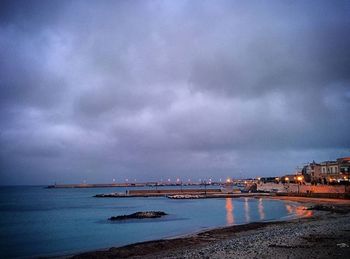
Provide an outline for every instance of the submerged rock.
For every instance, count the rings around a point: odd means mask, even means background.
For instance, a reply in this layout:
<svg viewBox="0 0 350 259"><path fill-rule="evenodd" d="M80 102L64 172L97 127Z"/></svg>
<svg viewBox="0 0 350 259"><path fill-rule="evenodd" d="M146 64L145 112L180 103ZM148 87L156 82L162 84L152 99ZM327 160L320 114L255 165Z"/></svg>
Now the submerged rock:
<svg viewBox="0 0 350 259"><path fill-rule="evenodd" d="M349 212L350 212L350 208L348 207L335 206L330 205L326 205L318 204L320 205L316 205L306 209L308 210L312 210L327 211L335 213L340 213L345 214Z"/></svg>
<svg viewBox="0 0 350 259"><path fill-rule="evenodd" d="M134 219L138 219L155 218L159 218L163 216L168 215L164 212L160 211L146 211L144 212L138 212L131 214L127 215L113 216L112 217L108 219L113 221L117 220L121 220Z"/></svg>

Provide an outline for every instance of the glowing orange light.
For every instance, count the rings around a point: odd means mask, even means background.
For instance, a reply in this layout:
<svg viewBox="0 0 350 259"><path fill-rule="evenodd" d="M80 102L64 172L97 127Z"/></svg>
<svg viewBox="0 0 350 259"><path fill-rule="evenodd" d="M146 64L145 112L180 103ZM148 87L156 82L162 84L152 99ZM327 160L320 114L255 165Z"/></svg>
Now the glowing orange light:
<svg viewBox="0 0 350 259"><path fill-rule="evenodd" d="M233 207L232 198L226 198L226 217L227 225L231 225L234 224L235 220L234 221Z"/></svg>

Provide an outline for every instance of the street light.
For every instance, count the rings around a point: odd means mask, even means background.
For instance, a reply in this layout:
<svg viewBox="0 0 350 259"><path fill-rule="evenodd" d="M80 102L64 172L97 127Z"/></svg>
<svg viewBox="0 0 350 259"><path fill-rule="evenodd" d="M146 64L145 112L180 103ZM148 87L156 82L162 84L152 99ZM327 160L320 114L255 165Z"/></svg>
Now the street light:
<svg viewBox="0 0 350 259"><path fill-rule="evenodd" d="M128 187L127 189L128 185L128 179L127 178L125 179L126 185L125 183L126 191L126 196L128 193Z"/></svg>
<svg viewBox="0 0 350 259"><path fill-rule="evenodd" d="M300 192L300 186L303 179L303 177L301 176L297 176L298 186L298 195Z"/></svg>

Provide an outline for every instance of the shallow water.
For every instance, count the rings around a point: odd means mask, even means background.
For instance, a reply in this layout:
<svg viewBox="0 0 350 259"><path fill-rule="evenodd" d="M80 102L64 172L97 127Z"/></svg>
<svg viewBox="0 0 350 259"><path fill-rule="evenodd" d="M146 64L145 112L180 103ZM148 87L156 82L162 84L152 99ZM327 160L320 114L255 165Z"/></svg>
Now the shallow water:
<svg viewBox="0 0 350 259"><path fill-rule="evenodd" d="M181 235L218 226L224 226L259 221L275 220L292 216L301 212L299 207L292 203L283 201L265 199L243 198L231 198L187 200L173 200L162 197L146 198L92 198L96 193L125 192L125 188L57 189L46 189L42 187L0 187L0 258L48 256L67 254L129 244L144 241ZM112 216L128 214L138 211L145 211L148 210L160 210L170 214L164 218L156 219L134 220L122 222L110 222L106 219Z"/></svg>

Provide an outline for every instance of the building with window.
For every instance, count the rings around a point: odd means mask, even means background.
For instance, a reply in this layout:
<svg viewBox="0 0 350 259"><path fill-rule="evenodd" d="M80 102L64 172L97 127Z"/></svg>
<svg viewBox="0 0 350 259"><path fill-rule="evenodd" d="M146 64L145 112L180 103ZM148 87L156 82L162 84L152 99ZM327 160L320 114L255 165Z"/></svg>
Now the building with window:
<svg viewBox="0 0 350 259"><path fill-rule="evenodd" d="M337 162L339 166L339 171L342 175L345 180L348 180L350 175L350 157L345 157L343 158L339 158L338 157Z"/></svg>
<svg viewBox="0 0 350 259"><path fill-rule="evenodd" d="M303 167L302 172L306 182L319 183L321 183L323 178L322 174L321 165L322 164L316 163L314 160L313 162Z"/></svg>
<svg viewBox="0 0 350 259"><path fill-rule="evenodd" d="M345 157L343 158L339 158L335 161L325 161L320 163L316 163L315 161L304 166L302 172L305 178L305 181L315 183L331 183L343 181L348 181L350 172L350 157Z"/></svg>

